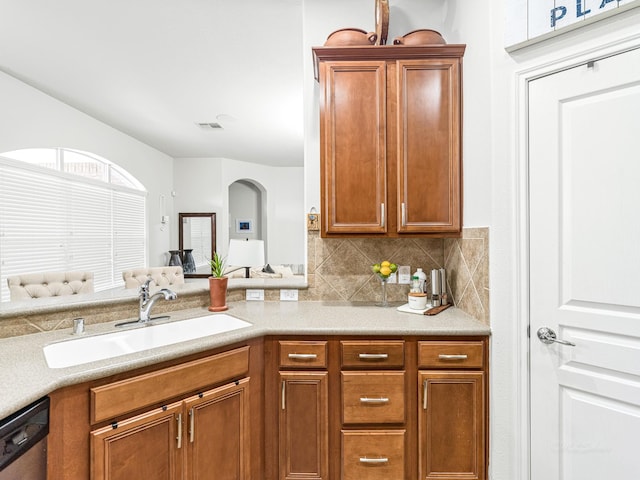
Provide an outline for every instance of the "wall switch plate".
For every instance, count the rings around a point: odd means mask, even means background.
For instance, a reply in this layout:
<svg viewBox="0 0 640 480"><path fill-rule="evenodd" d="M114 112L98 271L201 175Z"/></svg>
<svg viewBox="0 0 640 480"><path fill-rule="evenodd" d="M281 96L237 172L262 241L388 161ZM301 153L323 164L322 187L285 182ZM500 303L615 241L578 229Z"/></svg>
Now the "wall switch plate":
<svg viewBox="0 0 640 480"><path fill-rule="evenodd" d="M247 289L246 292L246 300L249 301L264 301L264 290L262 289Z"/></svg>
<svg viewBox="0 0 640 480"><path fill-rule="evenodd" d="M310 213L308 214L307 215L307 230L310 231L319 231L320 227L319 226L319 214L317 213Z"/></svg>
<svg viewBox="0 0 640 480"><path fill-rule="evenodd" d="M387 284L396 284L397 282L397 275L395 272L391 274L390 275L387 280Z"/></svg>
<svg viewBox="0 0 640 480"><path fill-rule="evenodd" d="M398 283L401 284L409 284L411 283L411 279L410 266L399 266L397 271L398 275Z"/></svg>
<svg viewBox="0 0 640 480"><path fill-rule="evenodd" d="M280 292L280 301L298 301L298 290L296 289L281 289Z"/></svg>

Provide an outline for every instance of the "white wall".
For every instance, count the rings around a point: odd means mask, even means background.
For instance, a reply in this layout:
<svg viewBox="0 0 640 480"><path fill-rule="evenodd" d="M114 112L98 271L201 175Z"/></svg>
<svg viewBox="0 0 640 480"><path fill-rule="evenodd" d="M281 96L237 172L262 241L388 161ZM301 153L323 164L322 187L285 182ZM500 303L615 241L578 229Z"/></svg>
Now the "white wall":
<svg viewBox="0 0 640 480"><path fill-rule="evenodd" d="M303 181L304 175L302 167L272 167L234 160L217 158L177 158L174 165L175 215L179 212L216 212L216 228L217 248L223 256L227 254L229 239L229 226L233 219L229 217L229 207L228 186L238 180L249 179L261 185L265 190L263 205L266 210L266 222L262 226L265 244L267 262L274 264L305 263L305 230L303 202ZM177 231L174 239L177 246Z"/></svg>
<svg viewBox="0 0 640 480"><path fill-rule="evenodd" d="M161 196L165 195L165 212L171 212L172 158L144 144L4 73L0 73L0 152L36 147L65 147L91 152L118 164L139 180L147 190L148 225L148 260L150 266L163 265L167 263L171 229L178 229L174 222L167 226L161 225Z"/></svg>
<svg viewBox="0 0 640 480"><path fill-rule="evenodd" d="M229 186L229 216L230 220L228 230L230 239L262 239L262 192L254 184L242 181L238 181ZM251 220L253 223L251 232L236 233L236 224L239 219Z"/></svg>

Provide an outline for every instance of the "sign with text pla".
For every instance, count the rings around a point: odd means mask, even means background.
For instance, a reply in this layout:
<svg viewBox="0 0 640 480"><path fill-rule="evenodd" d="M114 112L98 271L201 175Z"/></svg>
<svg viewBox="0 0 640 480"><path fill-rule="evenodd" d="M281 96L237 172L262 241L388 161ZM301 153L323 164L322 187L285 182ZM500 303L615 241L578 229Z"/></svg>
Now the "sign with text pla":
<svg viewBox="0 0 640 480"><path fill-rule="evenodd" d="M507 6L507 13L505 33L505 46L507 50L514 50L561 33L636 7L640 7L640 0L509 0Z"/></svg>

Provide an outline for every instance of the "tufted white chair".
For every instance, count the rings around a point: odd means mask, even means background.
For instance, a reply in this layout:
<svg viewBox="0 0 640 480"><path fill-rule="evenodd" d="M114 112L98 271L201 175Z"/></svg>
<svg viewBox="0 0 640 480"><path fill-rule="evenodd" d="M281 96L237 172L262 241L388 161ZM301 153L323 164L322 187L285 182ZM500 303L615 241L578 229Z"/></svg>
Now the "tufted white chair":
<svg viewBox="0 0 640 480"><path fill-rule="evenodd" d="M167 266L165 267L142 268L127 271L123 271L123 278L125 282L125 288L128 289L138 288L150 278L153 280L149 286L165 287L185 283L182 266Z"/></svg>
<svg viewBox="0 0 640 480"><path fill-rule="evenodd" d="M11 301L35 298L72 295L86 293L91 293L95 290L93 280L94 276L92 272L86 272L78 271L76 272L50 272L26 274L16 276L12 276L7 278Z"/></svg>

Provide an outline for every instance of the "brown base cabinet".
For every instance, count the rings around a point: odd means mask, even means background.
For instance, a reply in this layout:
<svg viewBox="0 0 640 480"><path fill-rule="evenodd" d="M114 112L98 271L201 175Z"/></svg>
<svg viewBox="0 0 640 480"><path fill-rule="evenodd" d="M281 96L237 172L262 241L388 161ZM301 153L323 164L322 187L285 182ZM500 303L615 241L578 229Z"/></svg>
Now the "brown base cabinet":
<svg viewBox="0 0 640 480"><path fill-rule="evenodd" d="M162 480L182 479L182 451L175 442L180 436L183 403L175 403L91 432L91 441L92 465L91 478L95 480L129 480L135 478L142 478Z"/></svg>
<svg viewBox="0 0 640 480"><path fill-rule="evenodd" d="M394 338L281 336L260 338L243 345L218 350L61 389L51 393L51 414L47 465L49 478L72 480L384 480L487 480L488 420L488 337L398 337Z"/></svg>
<svg viewBox="0 0 640 480"><path fill-rule="evenodd" d="M289 479L320 480L328 478L328 438L327 434L328 410L328 376L326 372L280 372L280 379L282 392L279 429L280 435L280 471L282 480Z"/></svg>
<svg viewBox="0 0 640 480"><path fill-rule="evenodd" d="M342 433L342 480L379 480L400 479L404 478L405 462L406 434L405 430L381 430L369 431L345 430Z"/></svg>
<svg viewBox="0 0 640 480"><path fill-rule="evenodd" d="M212 478L223 480L249 479L248 468L250 438L249 391L249 378L241 380L187 399L184 403L187 414L184 420L187 433L184 438L186 460L185 464L186 480L194 480Z"/></svg>
<svg viewBox="0 0 640 480"><path fill-rule="evenodd" d="M418 417L419 439L420 479L456 480L460 479L477 480L484 479L484 428L484 372L449 372L437 371L431 372L421 371L419 377L423 398Z"/></svg>
<svg viewBox="0 0 640 480"><path fill-rule="evenodd" d="M92 480L130 480L134 478L161 480L214 478L231 480L246 478L246 446L249 442L248 397L249 378L190 397L181 402L171 404L91 432Z"/></svg>
<svg viewBox="0 0 640 480"><path fill-rule="evenodd" d="M327 341L278 341L279 359L276 368L280 371L272 372L279 381L278 402L279 416L278 431L279 459L278 480L325 480L329 479L328 419L329 415L328 392L328 374L326 370Z"/></svg>
<svg viewBox="0 0 640 480"><path fill-rule="evenodd" d="M486 337L426 339L411 337L399 339L377 339L353 337L346 339L332 337L313 339L294 337L266 339L265 373L267 377L265 402L266 436L279 438L266 452L267 480L388 480L393 479L486 480L487 456L487 413L488 343ZM276 407L280 413L274 417Z"/></svg>
<svg viewBox="0 0 640 480"><path fill-rule="evenodd" d="M51 417L48 459L48 477L69 480L201 480L205 479L228 480L250 480L261 477L264 469L263 399L263 339L247 344L193 356L155 366L61 389L51 393ZM250 393L250 389L256 389L256 394Z"/></svg>

